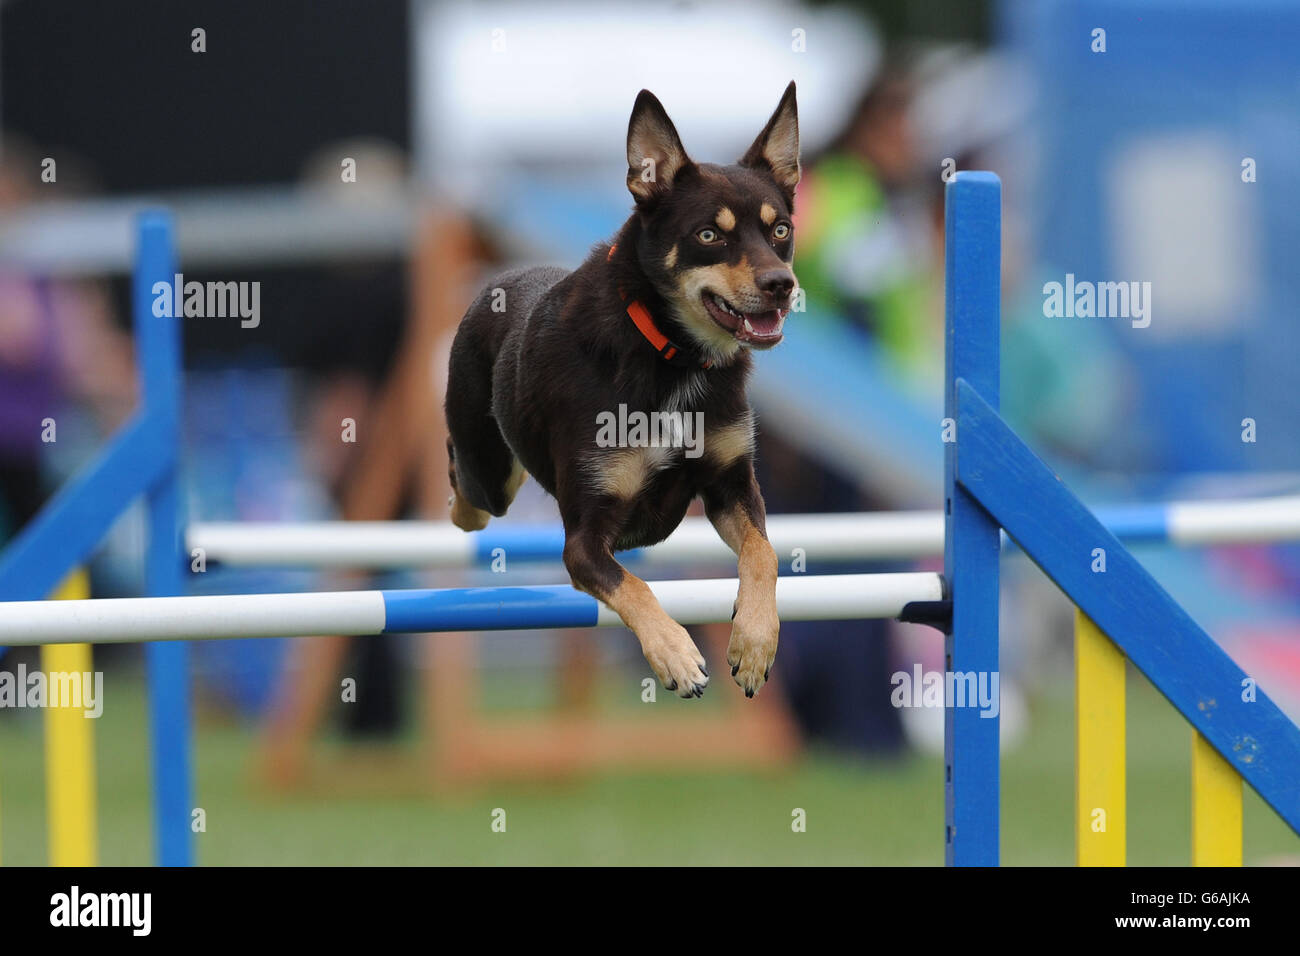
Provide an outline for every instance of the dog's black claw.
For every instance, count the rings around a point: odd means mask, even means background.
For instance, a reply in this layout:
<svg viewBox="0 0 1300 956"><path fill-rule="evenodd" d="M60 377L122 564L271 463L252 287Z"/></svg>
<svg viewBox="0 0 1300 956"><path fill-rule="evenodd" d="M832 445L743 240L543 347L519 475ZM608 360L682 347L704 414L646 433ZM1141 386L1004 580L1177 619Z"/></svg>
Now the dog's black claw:
<svg viewBox="0 0 1300 956"><path fill-rule="evenodd" d="M709 677L709 673L706 664L700 664L699 668L701 672L705 677Z"/></svg>
<svg viewBox="0 0 1300 956"><path fill-rule="evenodd" d="M733 610L731 615L731 619L733 622L735 618L738 611L738 601L733 603Z"/></svg>
<svg viewBox="0 0 1300 956"><path fill-rule="evenodd" d="M751 688L746 688L745 693L746 697L752 699L754 696L755 691Z"/></svg>
<svg viewBox="0 0 1300 956"><path fill-rule="evenodd" d="M732 666L731 672L731 676L736 676L739 668L739 664L737 664Z"/></svg>
<svg viewBox="0 0 1300 956"><path fill-rule="evenodd" d="M764 678L765 682L768 681L770 674L770 668L766 669L765 670Z"/></svg>
<svg viewBox="0 0 1300 956"><path fill-rule="evenodd" d="M672 691L676 691L678 685L676 681L673 681L672 683L665 685L667 690Z"/></svg>

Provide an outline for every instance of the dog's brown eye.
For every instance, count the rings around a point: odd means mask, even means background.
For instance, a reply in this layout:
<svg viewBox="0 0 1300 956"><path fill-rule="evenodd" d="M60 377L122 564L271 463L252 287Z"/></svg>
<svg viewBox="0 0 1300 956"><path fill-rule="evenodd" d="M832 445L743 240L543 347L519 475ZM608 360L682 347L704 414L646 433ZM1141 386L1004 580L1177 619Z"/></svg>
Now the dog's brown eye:
<svg viewBox="0 0 1300 956"><path fill-rule="evenodd" d="M706 244L711 244L717 241L719 237L716 231L710 228L706 228L700 230L696 235L699 240Z"/></svg>
<svg viewBox="0 0 1300 956"><path fill-rule="evenodd" d="M791 232L791 229L789 225L785 223L778 223L773 230L773 237L778 240L783 240L789 237Z"/></svg>

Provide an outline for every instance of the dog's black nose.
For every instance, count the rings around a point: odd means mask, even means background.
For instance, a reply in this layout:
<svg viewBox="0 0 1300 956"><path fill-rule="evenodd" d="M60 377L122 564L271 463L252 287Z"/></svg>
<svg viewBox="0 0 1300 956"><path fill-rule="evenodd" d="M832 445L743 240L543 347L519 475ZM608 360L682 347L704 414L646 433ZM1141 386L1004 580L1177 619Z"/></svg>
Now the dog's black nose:
<svg viewBox="0 0 1300 956"><path fill-rule="evenodd" d="M759 274L756 278L756 285L764 294L773 299L784 299L790 295L794 287L794 275L787 269L772 269Z"/></svg>

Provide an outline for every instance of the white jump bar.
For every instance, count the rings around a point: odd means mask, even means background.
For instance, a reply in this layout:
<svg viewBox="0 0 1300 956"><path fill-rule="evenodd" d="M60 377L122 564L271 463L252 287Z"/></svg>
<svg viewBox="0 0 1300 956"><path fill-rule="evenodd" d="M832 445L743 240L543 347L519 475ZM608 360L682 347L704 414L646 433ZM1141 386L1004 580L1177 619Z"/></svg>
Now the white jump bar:
<svg viewBox="0 0 1300 956"><path fill-rule="evenodd" d="M0 645L33 645L70 642L127 643L140 641L278 637L600 626L621 625L618 617L592 598L565 585L533 587L503 587L425 590L401 590L16 602L0 602ZM898 617L908 603L943 599L944 583L934 572L787 577L777 580L778 611L783 620L830 620ZM734 578L656 582L650 585L667 612L681 624L729 622L739 583Z"/></svg>
<svg viewBox="0 0 1300 956"><path fill-rule="evenodd" d="M558 526L491 529L469 535L447 522L398 521L392 522L330 522L310 523L198 523L190 526L187 537L188 550L202 549L207 561L237 566L280 566L330 568L462 568L489 561L496 546L502 548L508 561L525 554L559 561L563 542ZM898 512L844 515L769 516L766 529L776 551L785 558L800 547L814 560L842 561L867 557L907 559L943 553L944 526L939 512ZM705 518L687 518L666 541L637 553L635 560L644 565L678 564L690 560L732 560L736 559Z"/></svg>
<svg viewBox="0 0 1300 956"><path fill-rule="evenodd" d="M198 523L188 528L188 548L201 548L207 560L232 565L331 568L459 568L486 565L499 546L508 560L559 560L563 541L558 526L529 527L493 526L482 532L467 535L447 522L332 522L310 523ZM1125 541L1162 541L1187 546L1300 540L1300 495L1236 501L1221 500L1099 509L1098 517ZM943 551L943 517L938 511L768 516L768 537L783 560L801 548L810 561L903 560L940 556ZM678 564L685 561L731 560L732 556L705 518L687 518L667 541L629 557L643 565Z"/></svg>

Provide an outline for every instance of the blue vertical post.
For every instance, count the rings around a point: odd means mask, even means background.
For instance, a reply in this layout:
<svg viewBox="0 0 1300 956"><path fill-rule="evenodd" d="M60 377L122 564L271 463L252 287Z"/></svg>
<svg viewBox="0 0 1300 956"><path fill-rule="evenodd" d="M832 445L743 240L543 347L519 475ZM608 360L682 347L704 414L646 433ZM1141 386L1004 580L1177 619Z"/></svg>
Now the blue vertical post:
<svg viewBox="0 0 1300 956"><path fill-rule="evenodd" d="M946 640L946 685L958 689L945 711L945 767L946 863L961 866L991 866L999 863L1000 764L998 710L980 708L978 700L960 699L973 674L976 686L997 687L999 660L998 626L1000 526L956 480L962 437L959 430L955 442L945 443L945 572L952 602L952 626ZM964 379L996 409L998 402L1000 367L1000 180L990 172L960 172L946 186L945 240L946 344L945 422L950 429L957 420L956 385Z"/></svg>
<svg viewBox="0 0 1300 956"><path fill-rule="evenodd" d="M134 325L145 412L155 422L156 443L149 453L171 463L147 491L148 540L146 562L146 590L151 596L172 596L182 593L184 557L180 540L179 487L181 372L179 315L155 315L156 284L165 282L168 298L177 271L172 217L164 211L151 211L140 215L134 279ZM153 782L156 861L162 866L188 866L192 864L190 826L192 773L190 763L190 709L188 645L182 642L157 642L146 645Z"/></svg>

